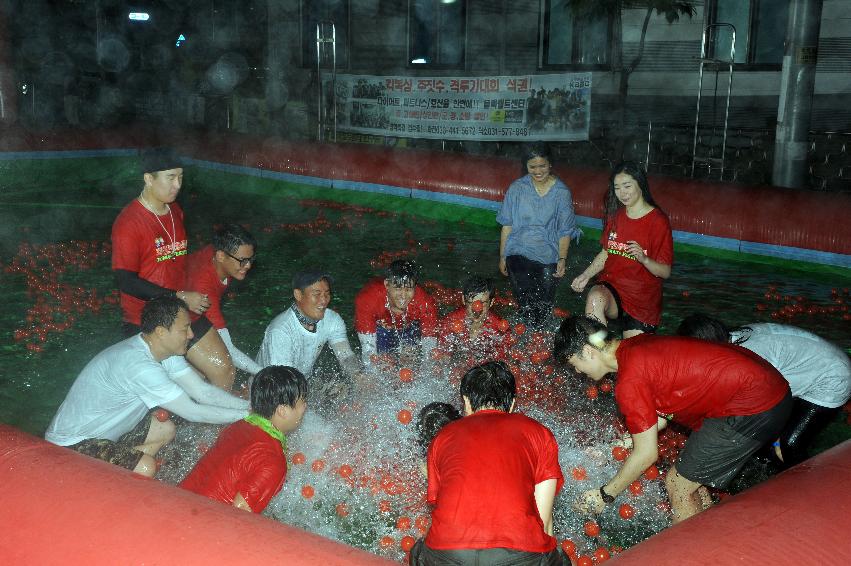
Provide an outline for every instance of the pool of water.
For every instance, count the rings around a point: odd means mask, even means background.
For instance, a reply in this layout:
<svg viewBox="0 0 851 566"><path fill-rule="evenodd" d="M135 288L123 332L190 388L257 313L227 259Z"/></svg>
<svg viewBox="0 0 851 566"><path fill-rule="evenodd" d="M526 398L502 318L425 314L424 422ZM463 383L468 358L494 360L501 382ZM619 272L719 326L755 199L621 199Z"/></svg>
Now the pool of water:
<svg viewBox="0 0 851 566"><path fill-rule="evenodd" d="M93 355L121 338L120 317L110 265L110 226L121 208L142 189L134 161L122 158L0 161L0 249L3 257L0 278L7 297L0 315L0 377L0 421L41 436L78 372ZM507 281L497 273L498 226L482 222L483 215L392 197L341 192L188 168L180 200L186 214L192 250L209 241L213 224L234 220L248 226L258 240L258 261L245 281L234 286L223 308L234 340L246 353L255 354L268 321L290 305L292 273L307 266L321 266L335 277L333 308L348 322L353 347L358 342L351 328L354 296L363 283L398 256L420 261L426 286L437 297L442 315L458 306L460 283L469 273L496 277L501 299L496 312L512 320ZM315 400L302 428L290 438L290 455L303 454L304 464L292 463L286 485L266 514L370 551L401 560L402 547L425 530L428 518L412 425L399 421L399 411L415 412L431 400L459 401L452 365L445 363L405 384L399 380L397 367L374 367L373 388L361 397L346 399L342 407ZM670 524L660 479L643 479L638 495L624 495L598 519L603 534L594 537L584 534L584 518L570 511L570 502L581 491L609 479L617 468L608 444L617 432L613 396L605 391L587 392L589 384L546 362L533 364L527 353L547 349L551 335L517 335L515 367L522 383L518 404L523 411L547 424L558 437L566 485L556 504L555 522L558 539L573 539L581 553L591 554L599 547L630 546ZM732 324L776 320L807 328L848 348L851 342L848 306L851 275L841 270L775 262L745 261L719 253L679 247L672 275L666 286L662 332L672 332L683 316L701 309ZM178 482L217 435L217 426L182 426L176 443L165 452L161 480ZM598 233L591 232L570 250L568 278L578 274L598 250ZM843 415L817 441L821 450L851 436ZM556 305L569 312L582 311L582 299L564 284L559 288ZM674 431L663 437L663 471L684 438ZM334 379L340 371L327 351L320 360L317 379ZM618 511L624 503L634 508L635 516L624 520ZM409 203L417 213L399 212Z"/></svg>

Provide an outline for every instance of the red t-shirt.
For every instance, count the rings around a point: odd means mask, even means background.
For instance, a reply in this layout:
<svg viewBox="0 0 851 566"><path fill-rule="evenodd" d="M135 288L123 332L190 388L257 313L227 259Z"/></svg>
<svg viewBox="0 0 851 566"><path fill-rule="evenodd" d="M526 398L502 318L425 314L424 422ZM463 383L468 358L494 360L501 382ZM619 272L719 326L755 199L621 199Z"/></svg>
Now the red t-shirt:
<svg viewBox="0 0 851 566"><path fill-rule="evenodd" d="M186 289L208 295L210 305L204 314L210 321L216 330L226 328L226 323L221 310L221 299L228 287L229 277L224 282L218 278L212 259L215 252L211 244L188 256ZM201 316L190 312L193 322Z"/></svg>
<svg viewBox="0 0 851 566"><path fill-rule="evenodd" d="M382 278L376 278L367 283L355 297L355 327L357 332L361 334L375 334L378 323L387 328L403 329L411 321L419 321L422 336L435 337L437 333L437 310L433 298L416 285L414 296L408 306L405 314L394 318L387 306L387 291Z"/></svg>
<svg viewBox="0 0 851 566"><path fill-rule="evenodd" d="M232 505L237 493L241 494L254 513L261 513L272 499L282 488L287 470L287 464L281 443L259 427L244 420L239 420L225 428L221 433L215 445L203 456L185 479L180 483L179 487L227 504Z"/></svg>
<svg viewBox="0 0 851 566"><path fill-rule="evenodd" d="M694 430L700 429L704 418L753 415L768 410L781 401L789 390L789 386L780 373L769 363L745 348L729 344L718 344L692 338L646 335L641 335L628 339L622 340L616 352L618 371L615 390L617 404L626 421L627 429L634 434L645 431L657 423L657 416L668 417Z"/></svg>
<svg viewBox="0 0 851 566"><path fill-rule="evenodd" d="M432 522L425 543L434 550L504 548L530 552L549 552L556 547L556 539L545 533L534 497L535 484L551 479L557 479L557 491L562 488L563 478L558 459L558 446L552 432L543 425L524 415L494 410L482 410L448 424L442 428L431 444L427 455L428 477L427 500L435 506L432 513Z"/></svg>
<svg viewBox="0 0 851 566"><path fill-rule="evenodd" d="M630 219L626 214L625 208L620 208L613 219L607 224L601 236L601 244L608 254L604 268L597 280L607 282L615 288L620 296L622 309L638 321L655 326L659 324L662 308L662 279L652 274L631 255L626 252L627 242L632 240L639 243L648 257L660 263L668 265L673 265L673 245L671 229L667 216L658 209L654 209L639 219Z"/></svg>
<svg viewBox="0 0 851 566"><path fill-rule="evenodd" d="M440 320L439 343L441 349L452 354L469 354L473 365L491 360L504 360L510 346L508 342L509 334L499 329L503 319L490 312L485 320L481 331L474 341L469 336L466 310L462 307L449 314ZM462 324L463 331L459 333L454 331L458 324L457 320Z"/></svg>
<svg viewBox="0 0 851 566"><path fill-rule="evenodd" d="M159 217L144 207L138 200L134 199L117 217L112 228L112 269L136 272L140 278L165 288L176 290L182 289L185 283L186 256L188 248L187 238L183 222L183 211L176 202L169 205L171 213ZM145 301L121 292L120 299L124 320L136 325L140 325L140 317Z"/></svg>

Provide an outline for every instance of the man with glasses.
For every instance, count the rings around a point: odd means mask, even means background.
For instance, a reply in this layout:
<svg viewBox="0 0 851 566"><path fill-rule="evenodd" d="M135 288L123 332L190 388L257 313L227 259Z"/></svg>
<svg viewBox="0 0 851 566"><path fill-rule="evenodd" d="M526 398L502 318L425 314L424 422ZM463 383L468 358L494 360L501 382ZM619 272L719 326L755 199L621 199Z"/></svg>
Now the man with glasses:
<svg viewBox="0 0 851 566"><path fill-rule="evenodd" d="M191 255L189 261L187 286L207 295L210 305L205 314L210 324L218 333L236 367L254 376L262 367L234 345L221 310L222 297L229 287L231 280L243 281L255 262L256 240L245 228L237 224L226 224L214 232L212 244Z"/></svg>

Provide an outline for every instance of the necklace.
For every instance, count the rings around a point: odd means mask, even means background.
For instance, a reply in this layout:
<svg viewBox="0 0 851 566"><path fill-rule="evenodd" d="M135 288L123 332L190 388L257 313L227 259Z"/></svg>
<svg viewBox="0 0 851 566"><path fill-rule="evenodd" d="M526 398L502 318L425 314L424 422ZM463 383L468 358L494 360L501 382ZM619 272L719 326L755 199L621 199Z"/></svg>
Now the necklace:
<svg viewBox="0 0 851 566"><path fill-rule="evenodd" d="M177 259L175 246L176 236L176 228L172 212L170 206L166 203L166 208L171 219L172 229L172 233L170 234L156 212L144 196L144 192L141 192L139 198L144 207L152 213L168 237L171 241L171 259Z"/></svg>

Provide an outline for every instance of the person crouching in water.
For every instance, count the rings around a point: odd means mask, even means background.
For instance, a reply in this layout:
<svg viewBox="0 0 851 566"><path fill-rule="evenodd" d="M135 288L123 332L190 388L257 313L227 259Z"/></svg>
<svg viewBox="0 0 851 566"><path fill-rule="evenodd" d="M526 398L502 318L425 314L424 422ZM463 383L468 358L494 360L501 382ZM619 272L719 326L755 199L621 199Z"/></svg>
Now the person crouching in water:
<svg viewBox="0 0 851 566"><path fill-rule="evenodd" d="M431 526L424 541L418 541L411 550L410 564L419 566L441 564L534 564L538 566L555 566L563 563L553 536L552 513L554 498L564 482L558 459L558 446L552 432L542 424L521 414L514 413L516 386L514 377L503 362L488 362L468 370L462 378L460 389L464 404L465 417L443 426L432 442L427 455L428 478L427 499L433 506Z"/></svg>
<svg viewBox="0 0 851 566"><path fill-rule="evenodd" d="M616 371L615 399L632 439L633 449L616 476L598 488L584 492L576 506L582 512L599 513L658 459L658 433L672 420L693 430L677 461L670 469L665 480L675 524L699 513L712 503L705 486L725 489L753 454L776 438L788 418L792 405L788 384L774 367L748 350L732 345L716 344L692 338L643 334L624 340L615 338L602 323L592 317L573 317L565 319L555 337L554 357L596 381Z"/></svg>
<svg viewBox="0 0 851 566"><path fill-rule="evenodd" d="M250 391L251 413L245 418L229 426L222 431L216 443L199 461L179 487L250 512L261 513L269 502L282 488L287 472L286 452L287 444L285 435L297 429L301 422L307 407L308 385L304 376L296 369L284 366L268 366L255 375Z"/></svg>
<svg viewBox="0 0 851 566"><path fill-rule="evenodd" d="M422 474L427 477L427 470L425 460L429 447L439 431L447 424L462 417L456 406L443 402L433 402L424 406L419 413L416 423L417 441L422 459L419 463L419 469Z"/></svg>

